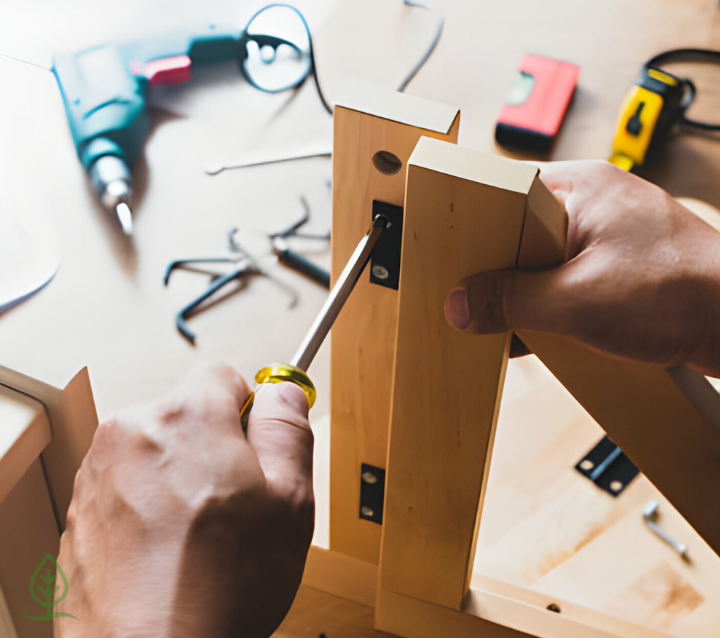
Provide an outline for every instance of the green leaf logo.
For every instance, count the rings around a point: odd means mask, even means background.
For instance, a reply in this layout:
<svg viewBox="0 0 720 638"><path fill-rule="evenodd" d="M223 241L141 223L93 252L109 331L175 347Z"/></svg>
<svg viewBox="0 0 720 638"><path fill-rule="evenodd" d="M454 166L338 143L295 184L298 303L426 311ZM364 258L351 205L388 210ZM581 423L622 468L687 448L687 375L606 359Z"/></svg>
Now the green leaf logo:
<svg viewBox="0 0 720 638"><path fill-rule="evenodd" d="M46 609L44 616L36 617L21 615L26 618L39 621L47 621L57 617L63 617L78 618L68 613L52 612L52 608L63 600L67 595L69 588L67 579L62 569L52 555L48 552L39 564L32 576L29 587L32 598L39 604ZM59 576L61 584L56 585ZM54 596L60 589L60 596Z"/></svg>

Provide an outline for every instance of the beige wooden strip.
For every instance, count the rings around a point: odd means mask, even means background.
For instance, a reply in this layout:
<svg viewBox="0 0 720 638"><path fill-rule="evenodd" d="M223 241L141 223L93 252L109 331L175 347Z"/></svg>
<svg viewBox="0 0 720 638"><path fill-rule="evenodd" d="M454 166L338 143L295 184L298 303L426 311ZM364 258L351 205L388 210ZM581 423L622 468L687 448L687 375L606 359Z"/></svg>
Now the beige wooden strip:
<svg viewBox="0 0 720 638"><path fill-rule="evenodd" d="M469 593L465 601L464 610L485 620L497 623L521 631L525 631L539 638L664 638L662 633L612 616L608 614L536 593L530 590L485 578L474 577ZM553 602L560 609L560 613L547 610L546 607Z"/></svg>
<svg viewBox="0 0 720 638"><path fill-rule="evenodd" d="M478 515L482 505L508 351L509 335L473 336L452 329L442 315L446 295L461 279L476 272L515 266L529 190L538 169L423 137L409 162L407 183L393 397L380 582L383 589L458 610L467 590L475 545ZM482 182L486 175L493 174L494 186Z"/></svg>
<svg viewBox="0 0 720 638"><path fill-rule="evenodd" d="M51 439L50 425L43 404L6 386L0 386L0 503L8 495L34 461L36 461Z"/></svg>
<svg viewBox="0 0 720 638"><path fill-rule="evenodd" d="M331 371L330 549L370 563L378 564L381 526L359 518L360 467L363 462L385 469L386 463L394 348L397 320L397 291L369 283L369 274L365 272L332 329ZM363 87L362 91L354 91L347 105L341 100L335 110L333 165L333 215L332 274L337 277L371 223L373 199L403 206L407 160L422 134L456 142L460 116L456 109L383 89ZM389 151L402 161L401 169L393 175L382 174L373 163L373 156L379 151ZM394 117L402 118L403 123L392 121Z"/></svg>

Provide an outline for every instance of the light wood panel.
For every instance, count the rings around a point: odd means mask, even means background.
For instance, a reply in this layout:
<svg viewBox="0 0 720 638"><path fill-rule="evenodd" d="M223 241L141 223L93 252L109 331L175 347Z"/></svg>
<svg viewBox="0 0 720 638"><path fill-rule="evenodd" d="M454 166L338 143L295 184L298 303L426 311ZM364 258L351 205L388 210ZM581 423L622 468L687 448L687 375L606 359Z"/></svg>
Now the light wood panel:
<svg viewBox="0 0 720 638"><path fill-rule="evenodd" d="M360 468L362 462L384 468L386 463L394 346L397 326L397 291L369 283L369 274L365 272L332 329L331 372L330 549L375 564L379 558L381 525L359 518ZM424 135L455 142L458 134L459 112L454 108L366 85L346 87L335 111L333 174L333 217L332 276L336 279L372 221L372 203L375 199L397 205L403 205L407 161L418 139ZM382 174L373 164L374 153L385 150L401 159L402 167L395 175Z"/></svg>
<svg viewBox="0 0 720 638"><path fill-rule="evenodd" d="M407 182L396 353L394 372L390 443L380 579L380 588L458 610L468 587L468 573L474 554L479 510L482 504L509 344L509 334L476 337L452 329L445 320L442 309L448 292L463 278L475 272L510 267L516 262L526 205L526 196L538 169L426 138L420 141L409 162Z"/></svg>

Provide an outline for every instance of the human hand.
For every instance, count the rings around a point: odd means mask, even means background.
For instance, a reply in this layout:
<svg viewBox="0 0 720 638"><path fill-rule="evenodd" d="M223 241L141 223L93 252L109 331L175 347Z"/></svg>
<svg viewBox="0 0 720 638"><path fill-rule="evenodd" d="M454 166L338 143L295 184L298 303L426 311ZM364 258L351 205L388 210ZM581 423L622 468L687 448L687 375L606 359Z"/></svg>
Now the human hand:
<svg viewBox="0 0 720 638"><path fill-rule="evenodd" d="M229 366L215 366L192 373L176 390L157 402L128 409L101 424L77 476L58 561L67 575L70 593L57 609L71 613L79 619L58 618L55 622L56 638L149 637L195 638L199 636L256 638L270 636L285 616L299 587L315 523L312 478L313 435L308 424L308 403L302 390L290 382L264 386L255 399L244 438L239 413L250 392L241 376Z"/></svg>
<svg viewBox="0 0 720 638"><path fill-rule="evenodd" d="M569 217L566 264L541 272L506 270L479 274L466 279L447 296L444 313L451 326L469 333L487 334L516 329L528 329L565 335L611 354L668 365L685 362L708 374L720 375L720 234L656 186L602 161L553 162L542 167L540 177L566 209Z"/></svg>

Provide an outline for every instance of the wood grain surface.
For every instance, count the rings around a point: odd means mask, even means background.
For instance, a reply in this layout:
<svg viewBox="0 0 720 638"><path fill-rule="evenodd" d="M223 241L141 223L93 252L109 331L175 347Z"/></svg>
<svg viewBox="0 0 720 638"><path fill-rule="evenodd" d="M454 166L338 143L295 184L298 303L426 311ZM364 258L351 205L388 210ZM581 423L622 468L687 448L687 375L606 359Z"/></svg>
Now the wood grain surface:
<svg viewBox="0 0 720 638"><path fill-rule="evenodd" d="M332 330L331 373L330 548L374 564L378 564L382 526L359 518L361 463L386 468L398 306L398 291L370 283L369 273L364 273ZM403 206L408 160L421 136L430 136L452 142L457 142L460 114L451 107L371 87L362 87L358 96L338 103L335 116L333 171L333 218L332 277L336 280L362 237L370 227L374 200ZM401 169L391 176L380 172L373 163L374 154L382 151L393 153L402 163ZM387 118L393 111L406 121L401 123Z"/></svg>

